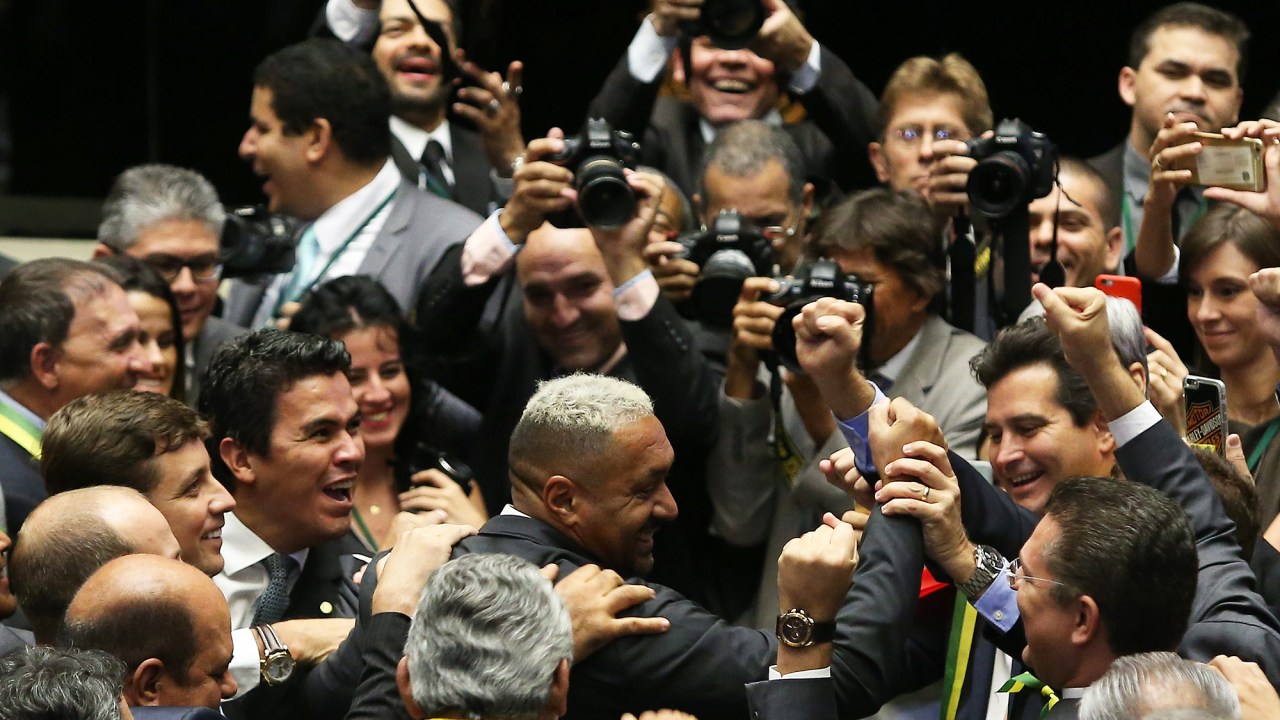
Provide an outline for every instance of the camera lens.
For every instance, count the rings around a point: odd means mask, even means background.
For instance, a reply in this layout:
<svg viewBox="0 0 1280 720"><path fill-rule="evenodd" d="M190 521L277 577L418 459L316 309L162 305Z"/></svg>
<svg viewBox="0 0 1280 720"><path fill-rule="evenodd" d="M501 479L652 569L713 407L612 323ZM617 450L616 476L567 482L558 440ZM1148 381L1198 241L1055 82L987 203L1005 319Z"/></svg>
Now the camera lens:
<svg viewBox="0 0 1280 720"><path fill-rule="evenodd" d="M602 228L616 228L626 223L635 212L635 199L634 192L625 180L622 164L615 159L605 156L594 156L583 162L578 170L575 183L578 194L578 207L584 221L590 225Z"/></svg>
<svg viewBox="0 0 1280 720"><path fill-rule="evenodd" d="M744 280L757 274L754 264L745 253L737 249L725 249L714 252L702 266L691 299L693 310L697 318L710 327L731 328L733 309L741 293Z"/></svg>
<svg viewBox="0 0 1280 720"><path fill-rule="evenodd" d="M1031 172L1024 159L1013 151L1001 151L983 160L971 171L966 189L972 204L977 210L990 217L1001 218L1008 215L1020 206L1028 203L1027 193L1030 184Z"/></svg>
<svg viewBox="0 0 1280 720"><path fill-rule="evenodd" d="M739 49L748 45L760 29L764 20L764 12L760 0L707 0L702 7L701 20L714 45L728 49Z"/></svg>

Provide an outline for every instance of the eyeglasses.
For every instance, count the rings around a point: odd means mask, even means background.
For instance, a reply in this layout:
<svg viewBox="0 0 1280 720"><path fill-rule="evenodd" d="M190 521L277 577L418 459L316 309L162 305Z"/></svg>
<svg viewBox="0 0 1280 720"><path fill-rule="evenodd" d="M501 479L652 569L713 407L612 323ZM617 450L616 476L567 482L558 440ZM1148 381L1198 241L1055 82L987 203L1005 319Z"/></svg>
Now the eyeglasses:
<svg viewBox="0 0 1280 720"><path fill-rule="evenodd" d="M210 283L217 282L221 277L223 266L217 260L216 256L202 256L190 259L186 259L174 256L157 254L148 256L143 260L151 267L167 282L171 283L177 279L184 267L190 271L192 280L198 283Z"/></svg>
<svg viewBox="0 0 1280 720"><path fill-rule="evenodd" d="M797 233L800 220L800 216L797 212L794 222L787 226L777 225L764 226L760 228L760 232L764 237L772 242L777 242L791 239Z"/></svg>
<svg viewBox="0 0 1280 720"><path fill-rule="evenodd" d="M943 127L938 127L929 132L921 125L908 125L891 130L892 134L906 144L913 145L917 143L927 134L931 134L933 141L959 139L959 132L951 128Z"/></svg>
<svg viewBox="0 0 1280 720"><path fill-rule="evenodd" d="M1022 580L1030 580L1050 583L1060 585L1064 587L1070 587L1065 583L1054 580L1026 575L1022 571L1023 564L1021 558L1015 558L1010 564L1008 570L1008 581L1011 589L1017 591Z"/></svg>

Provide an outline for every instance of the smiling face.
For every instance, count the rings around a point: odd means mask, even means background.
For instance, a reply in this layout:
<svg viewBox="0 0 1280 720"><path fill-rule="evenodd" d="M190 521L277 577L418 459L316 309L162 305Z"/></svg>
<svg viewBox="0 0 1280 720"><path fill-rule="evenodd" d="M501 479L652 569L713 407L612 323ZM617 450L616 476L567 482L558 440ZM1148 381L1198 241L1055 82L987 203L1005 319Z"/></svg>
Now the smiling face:
<svg viewBox="0 0 1280 720"><path fill-rule="evenodd" d="M692 103L702 117L718 127L739 120L760 118L778 104L779 93L774 64L748 49L732 50L713 47L707 37L699 37L693 43L691 49L690 68L692 74L688 81Z"/></svg>
<svg viewBox="0 0 1280 720"><path fill-rule="evenodd" d="M442 50L426 32L406 0L383 0L379 15L381 30L372 51L372 56L387 81L391 91L393 107L397 114L403 111L424 110L442 112L450 94L450 86L443 82L442 63ZM440 24L451 44L456 46L456 39L452 37L452 14L447 4L441 0L416 0L415 4L425 17Z"/></svg>
<svg viewBox="0 0 1280 720"><path fill-rule="evenodd" d="M176 342L177 329L173 325L170 306L162 299L142 291L131 291L127 293L130 304L140 319L140 330L138 340L150 361L150 370L139 374L134 389L145 392L152 392L164 395L171 395L178 361Z"/></svg>
<svg viewBox="0 0 1280 720"><path fill-rule="evenodd" d="M138 315L133 309L126 294L118 285L110 284L103 292L74 299L75 312L66 337L56 352L56 394L58 407L73 399L96 392L132 388L140 376L151 373L151 363L138 341L140 326Z"/></svg>
<svg viewBox="0 0 1280 720"><path fill-rule="evenodd" d="M128 255L138 258L157 267L171 266L174 260L208 266L217 264L220 245L219 237L204 223L194 220L174 220L160 222L142 229L136 242L123 252ZM169 284L179 309L184 339L190 342L196 338L215 306L219 282L215 281L198 281L192 276L190 268L184 266Z"/></svg>
<svg viewBox="0 0 1280 720"><path fill-rule="evenodd" d="M289 134L273 107L274 94L268 87L254 87L250 111L251 123L239 146L240 157L252 164L253 173L266 179L261 189L268 199L268 209L272 212L285 214L306 220L317 218L325 208L317 206L309 176L307 152L308 140L305 134Z"/></svg>
<svg viewBox="0 0 1280 720"><path fill-rule="evenodd" d="M1066 190L1065 198L1057 184L1048 196L1034 200L1029 204L1032 282L1039 282L1039 270L1051 256L1055 210L1059 214L1057 259L1064 265L1067 287L1090 287L1098 275L1114 271L1119 264L1123 237L1120 227L1106 228L1100 209L1106 188L1065 170L1059 174L1059 181Z"/></svg>
<svg viewBox="0 0 1280 720"><path fill-rule="evenodd" d="M221 572L224 562L221 553L222 541L221 536L225 513L235 508L235 502L231 495L212 475L208 453L202 441L191 440L178 449L158 455L150 460L150 470L158 480L146 496L164 516L180 546L182 560L211 576Z"/></svg>
<svg viewBox="0 0 1280 720"><path fill-rule="evenodd" d="M1140 149L1144 154L1161 127L1167 113L1174 113L1178 122L1195 122L1201 132L1214 132L1236 123L1242 98L1237 71L1240 52L1225 37L1207 33L1200 29L1186 26L1163 26L1153 32L1149 40L1149 49L1138 68L1123 68L1120 78L1120 93L1123 100L1133 108L1133 126Z"/></svg>
<svg viewBox="0 0 1280 720"><path fill-rule="evenodd" d="M303 377L275 398L275 419L266 456L247 452L245 464L238 467L231 463L237 479L236 499L240 507L237 517L254 516L262 530L253 529L278 552L295 552L341 536L349 530L354 482L364 457L364 445L359 433L360 415L345 374Z"/></svg>
<svg viewBox="0 0 1280 720"><path fill-rule="evenodd" d="M1229 241L1221 243L1204 257L1189 273L1187 314L1210 359L1221 368L1228 369L1247 366L1264 354L1270 355L1269 347L1260 335L1257 322L1258 300L1248 286L1248 277L1261 268L1241 252L1235 244Z"/></svg>
<svg viewBox="0 0 1280 720"><path fill-rule="evenodd" d="M623 340L612 297L613 287L601 256L590 231L582 229L557 229L545 226L530 235L517 260L518 277L523 293L526 320L542 348L559 368L570 371L596 368L616 352Z"/></svg>
<svg viewBox="0 0 1280 720"><path fill-rule="evenodd" d="M611 450L587 471L592 477L581 479L571 478L578 489L577 523L574 527L577 538L604 566L615 570L625 577L645 575L653 569L654 534L662 525L674 521L678 514L677 506L666 484L666 478L675 457L661 423L652 415L622 426L615 430Z"/></svg>
<svg viewBox="0 0 1280 720"><path fill-rule="evenodd" d="M196 631L195 644L197 650L184 677L175 678L175 682L166 684L156 698L161 706L176 707L204 707L217 710L222 700L231 698L239 688L229 669L233 648L230 615L226 601L215 585L197 587L184 601L190 611L192 623Z"/></svg>
<svg viewBox="0 0 1280 720"><path fill-rule="evenodd" d="M360 431L368 451L389 451L408 416L410 401L410 383L401 358L396 328L386 326L373 326L350 331L336 339L344 343L352 361L348 375L354 397L362 416Z"/></svg>
<svg viewBox="0 0 1280 720"><path fill-rule="evenodd" d="M990 439L990 454L995 482L1020 505L1040 514L1054 487L1064 480L1081 475L1109 476L1115 461L1112 456L1114 442L1100 417L1081 426L1075 423L1067 409L1056 398L1059 381L1055 370L1043 362L1015 369L989 387L985 429Z"/></svg>

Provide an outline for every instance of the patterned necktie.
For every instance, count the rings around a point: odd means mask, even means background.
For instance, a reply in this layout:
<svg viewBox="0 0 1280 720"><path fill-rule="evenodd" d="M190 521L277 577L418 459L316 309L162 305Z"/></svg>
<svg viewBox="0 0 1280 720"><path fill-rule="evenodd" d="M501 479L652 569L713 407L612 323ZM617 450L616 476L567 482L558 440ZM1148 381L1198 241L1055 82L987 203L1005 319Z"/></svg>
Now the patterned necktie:
<svg viewBox="0 0 1280 720"><path fill-rule="evenodd" d="M1037 691L1047 700L1040 712L1040 720L1044 720L1054 706L1058 703L1060 699L1053 689L1037 678L1031 672L1025 672L1011 678L996 692L1004 692L1015 694L1028 690Z"/></svg>
<svg viewBox="0 0 1280 720"><path fill-rule="evenodd" d="M295 562L291 557L278 553L273 553L264 560L268 573L268 585L258 600L252 625L268 624L280 621L284 615L289 603L288 581Z"/></svg>
<svg viewBox="0 0 1280 720"><path fill-rule="evenodd" d="M452 194L452 188L444 171L444 167L447 161L442 144L435 139L431 139L427 144L422 156L421 161L425 171L424 179L427 189L443 198L450 198Z"/></svg>

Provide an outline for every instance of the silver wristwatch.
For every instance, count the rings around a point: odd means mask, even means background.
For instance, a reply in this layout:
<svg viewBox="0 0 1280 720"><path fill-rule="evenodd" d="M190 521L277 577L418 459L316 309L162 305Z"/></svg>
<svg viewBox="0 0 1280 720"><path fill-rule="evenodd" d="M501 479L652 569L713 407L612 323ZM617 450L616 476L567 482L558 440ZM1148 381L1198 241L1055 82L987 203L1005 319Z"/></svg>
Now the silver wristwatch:
<svg viewBox="0 0 1280 720"><path fill-rule="evenodd" d="M263 646L263 655L261 659L261 678L268 685L279 685L289 680L295 668L295 661L286 645L282 643L270 624L252 626L252 631L257 635Z"/></svg>
<svg viewBox="0 0 1280 720"><path fill-rule="evenodd" d="M968 580L957 584L957 588L971 601L976 600L986 589L1005 566L1005 560L1001 554L992 547L984 545L975 546L975 570Z"/></svg>

